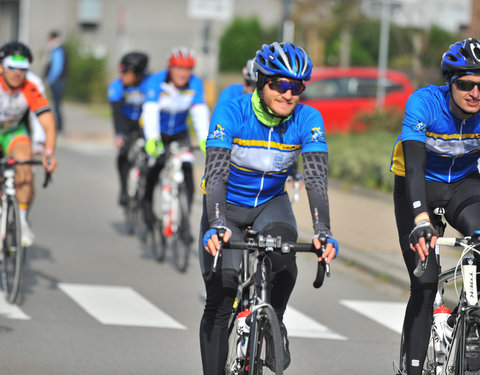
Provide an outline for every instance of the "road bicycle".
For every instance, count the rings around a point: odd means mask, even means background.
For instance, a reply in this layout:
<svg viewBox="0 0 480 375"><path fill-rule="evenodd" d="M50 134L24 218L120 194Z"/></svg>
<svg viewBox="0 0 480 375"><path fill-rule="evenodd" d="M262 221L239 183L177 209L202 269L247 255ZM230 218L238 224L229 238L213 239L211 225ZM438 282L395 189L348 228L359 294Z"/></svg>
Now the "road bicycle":
<svg viewBox="0 0 480 375"><path fill-rule="evenodd" d="M144 149L145 142L143 138L140 137L135 140L129 149L127 156L129 164L129 168L127 176L127 184L126 188L127 196L127 202L124 207L125 223L127 233L132 235L140 232L141 216L141 201L145 187L145 174L147 159Z"/></svg>
<svg viewBox="0 0 480 375"><path fill-rule="evenodd" d="M301 243L283 242L280 236L275 237L262 235L251 229L247 229L245 236L245 241L231 241L222 244L222 248L227 248L243 251L243 259L240 272L237 293L228 325L229 338L228 345L228 354L225 369L225 375L231 375L250 374L254 375L283 374L283 340L279 322L276 314L270 303L270 287L271 267L269 255L275 251L286 254L292 251L299 252L313 252L319 257L323 252L323 248L317 251L312 243ZM313 284L315 288L319 288L323 283L325 274L330 275L330 266L323 261L318 263L316 279ZM216 253L212 269L207 278L207 283L215 277L220 252ZM218 233L221 238L222 233Z"/></svg>
<svg viewBox="0 0 480 375"><path fill-rule="evenodd" d="M192 241L191 230L189 220L189 202L187 188L184 173L182 168L183 162L193 162L193 154L188 146L184 146L175 141L166 145L164 157L165 163L160 176L160 197L158 209L159 215L159 219L154 222L153 229L149 235L149 245L155 259L161 263L165 260L167 249L173 252L175 265L179 271L184 272L187 270Z"/></svg>
<svg viewBox="0 0 480 375"><path fill-rule="evenodd" d="M0 207L1 211L0 220L1 258L1 281L5 299L10 303L15 303L20 287L25 258L25 248L21 242L21 227L18 203L16 196L16 191L14 182L15 176L15 167L21 165L41 165L43 161L37 160L19 161L9 157L0 160ZM50 173L46 172L43 187L47 186L50 180Z"/></svg>
<svg viewBox="0 0 480 375"><path fill-rule="evenodd" d="M472 235L461 238L447 237L438 237L435 250L438 267L438 288L434 303L434 309L441 308L446 305L444 299L445 284L450 282L454 284L457 300L453 307L453 312L446 322L439 324L434 321L431 328L431 333L426 358L423 365L423 375L459 375L480 374L480 306L478 306L478 298L476 282L477 269L475 255L480 253L480 231L475 231ZM459 247L463 248L456 266L441 273L440 262L440 246ZM406 374L406 356L404 348L403 332L400 349L400 361L398 365L394 362L394 374ZM420 259L414 272L415 276L420 277L427 266L428 257L423 263ZM435 226L442 235L445 227L442 222L442 227Z"/></svg>

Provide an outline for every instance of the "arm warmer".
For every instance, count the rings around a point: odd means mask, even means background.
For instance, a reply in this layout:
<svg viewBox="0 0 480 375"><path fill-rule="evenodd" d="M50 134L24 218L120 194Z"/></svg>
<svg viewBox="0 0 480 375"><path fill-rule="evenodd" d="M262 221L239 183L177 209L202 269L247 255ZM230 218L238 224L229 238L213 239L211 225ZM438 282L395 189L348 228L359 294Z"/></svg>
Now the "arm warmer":
<svg viewBox="0 0 480 375"><path fill-rule="evenodd" d="M226 196L227 184L229 176L230 166L231 150L226 148L216 147L207 147L205 180L206 188L206 205L209 222L211 227L227 226L226 213Z"/></svg>
<svg viewBox="0 0 480 375"><path fill-rule="evenodd" d="M425 145L423 142L410 140L402 142L403 153L404 157L406 186L407 198L415 216L423 212L428 212L426 201L425 167L426 159Z"/></svg>
<svg viewBox="0 0 480 375"><path fill-rule="evenodd" d="M121 102L111 102L111 107L112 113L115 132L117 134L127 134L128 132L128 122L125 116L122 115L121 110Z"/></svg>
<svg viewBox="0 0 480 375"><path fill-rule="evenodd" d="M307 191L313 223L314 234L325 234L331 236L329 211L328 190L328 154L325 152L311 152L303 154L305 187Z"/></svg>

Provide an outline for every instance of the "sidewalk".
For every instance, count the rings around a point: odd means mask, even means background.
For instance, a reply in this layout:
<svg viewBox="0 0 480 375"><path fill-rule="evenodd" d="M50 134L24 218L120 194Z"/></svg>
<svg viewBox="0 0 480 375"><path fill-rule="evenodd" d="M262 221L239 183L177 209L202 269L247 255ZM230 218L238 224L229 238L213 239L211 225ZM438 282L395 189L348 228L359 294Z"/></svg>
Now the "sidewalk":
<svg viewBox="0 0 480 375"><path fill-rule="evenodd" d="M340 250L337 261L342 261L355 266L378 277L382 280L399 286L407 290L410 284L399 246L395 222L392 195L357 187L344 188L338 181L329 181L329 193L331 226L335 239L339 242ZM85 106L77 104L64 103L65 131L59 137L58 143L79 142L89 142L103 144L113 143L113 127L109 118L101 116ZM300 192L300 200L293 205L299 231L299 241L310 241L312 234L312 222L306 192L304 188ZM459 252L449 249L442 249L442 263L443 269L454 266L457 261ZM198 168L195 179L199 181L203 172L203 168ZM455 232L447 229L446 236L455 236Z"/></svg>

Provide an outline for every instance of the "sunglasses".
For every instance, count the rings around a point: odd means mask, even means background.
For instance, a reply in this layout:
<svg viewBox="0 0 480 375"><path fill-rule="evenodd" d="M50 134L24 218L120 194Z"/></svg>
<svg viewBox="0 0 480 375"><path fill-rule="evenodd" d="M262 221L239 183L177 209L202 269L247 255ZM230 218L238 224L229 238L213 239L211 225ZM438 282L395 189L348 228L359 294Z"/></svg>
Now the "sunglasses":
<svg viewBox="0 0 480 375"><path fill-rule="evenodd" d="M12 72L16 71L17 70L24 74L26 74L27 73L29 69L27 68L19 68L11 66L6 66L6 69Z"/></svg>
<svg viewBox="0 0 480 375"><path fill-rule="evenodd" d="M456 80L454 81L457 88L461 91L465 91L467 92L473 90L476 85L479 90L480 90L480 82L477 82L465 80Z"/></svg>
<svg viewBox="0 0 480 375"><path fill-rule="evenodd" d="M289 90L291 90L293 96L300 95L305 89L305 85L301 82L297 81L275 80L269 80L267 83L270 89L274 90L281 94L285 93Z"/></svg>

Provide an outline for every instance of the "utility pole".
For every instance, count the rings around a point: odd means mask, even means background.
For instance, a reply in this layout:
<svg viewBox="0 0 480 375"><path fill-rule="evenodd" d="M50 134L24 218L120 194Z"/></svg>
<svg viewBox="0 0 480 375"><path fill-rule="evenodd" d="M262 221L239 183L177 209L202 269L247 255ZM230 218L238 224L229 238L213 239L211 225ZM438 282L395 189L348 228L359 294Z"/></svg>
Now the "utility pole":
<svg viewBox="0 0 480 375"><path fill-rule="evenodd" d="M295 26L291 16L292 14L293 0L283 0L283 11L282 36L281 34L282 41L287 42L294 43L294 31Z"/></svg>
<svg viewBox="0 0 480 375"><path fill-rule="evenodd" d="M380 42L379 50L378 69L378 77L376 101L376 105L378 110L383 109L384 105L385 90L386 82L386 73L388 61L389 35L390 24L391 6L391 0L383 0L382 4L381 19Z"/></svg>

